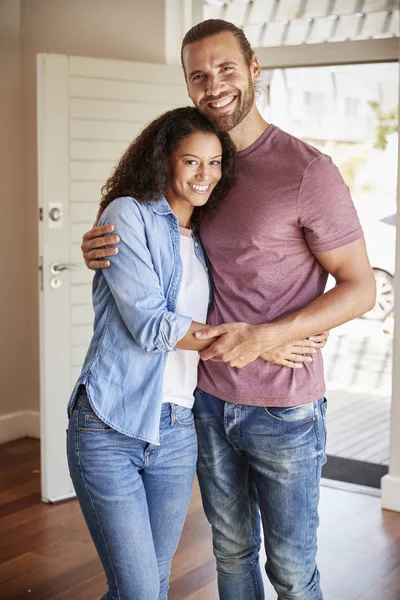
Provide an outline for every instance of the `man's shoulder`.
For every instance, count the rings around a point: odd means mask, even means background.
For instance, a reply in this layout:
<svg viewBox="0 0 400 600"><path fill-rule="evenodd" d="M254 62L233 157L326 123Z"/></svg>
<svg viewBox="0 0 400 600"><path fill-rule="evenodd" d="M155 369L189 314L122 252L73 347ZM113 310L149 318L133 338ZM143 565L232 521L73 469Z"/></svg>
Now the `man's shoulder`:
<svg viewBox="0 0 400 600"><path fill-rule="evenodd" d="M293 161L292 164L297 164L305 169L315 161L318 159L322 164L326 160L330 160L330 157L314 146L290 133L283 130L276 126L274 126L274 145L276 150L279 154L283 152L288 161Z"/></svg>

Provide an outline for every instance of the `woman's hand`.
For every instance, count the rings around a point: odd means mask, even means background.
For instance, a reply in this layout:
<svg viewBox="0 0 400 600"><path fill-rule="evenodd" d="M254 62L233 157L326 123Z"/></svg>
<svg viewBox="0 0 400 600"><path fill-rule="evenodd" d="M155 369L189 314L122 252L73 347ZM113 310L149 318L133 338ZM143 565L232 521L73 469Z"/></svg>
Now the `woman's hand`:
<svg viewBox="0 0 400 600"><path fill-rule="evenodd" d="M314 354L318 348L322 348L325 346L329 336L329 332L325 332L316 336L313 336L309 339L301 340L289 345L276 347L260 355L262 359L273 364L294 369L302 368L304 363L312 362L312 357L308 355Z"/></svg>

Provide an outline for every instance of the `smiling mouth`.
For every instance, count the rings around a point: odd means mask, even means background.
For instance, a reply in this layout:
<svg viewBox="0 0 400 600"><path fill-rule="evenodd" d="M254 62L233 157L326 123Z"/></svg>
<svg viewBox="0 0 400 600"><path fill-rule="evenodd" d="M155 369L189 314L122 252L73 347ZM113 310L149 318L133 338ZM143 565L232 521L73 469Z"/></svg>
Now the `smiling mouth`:
<svg viewBox="0 0 400 600"><path fill-rule="evenodd" d="M213 109L223 109L227 107L231 104L233 103L236 98L236 96L235 95L232 95L225 97L217 101L207 103L209 104L207 105Z"/></svg>
<svg viewBox="0 0 400 600"><path fill-rule="evenodd" d="M196 192L202 194L204 194L208 192L210 188L211 184L203 185L193 184L189 183L189 186Z"/></svg>

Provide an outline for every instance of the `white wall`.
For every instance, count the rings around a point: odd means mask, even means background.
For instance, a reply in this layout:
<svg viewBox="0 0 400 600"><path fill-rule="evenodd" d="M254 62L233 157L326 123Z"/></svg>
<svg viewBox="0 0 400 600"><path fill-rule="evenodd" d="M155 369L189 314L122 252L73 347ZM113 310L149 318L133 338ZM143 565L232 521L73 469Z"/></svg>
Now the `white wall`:
<svg viewBox="0 0 400 600"><path fill-rule="evenodd" d="M23 374L26 363L26 349L25 336L27 321L26 317L25 286L26 271L24 267L25 248L24 239L24 212L22 179L23 175L22 104L21 54L20 35L20 3L13 0L0 0L0 165L2 229L1 240L2 250L0 292L0 377L1 384L0 401L0 413L15 411L25 404L25 388L23 380Z"/></svg>

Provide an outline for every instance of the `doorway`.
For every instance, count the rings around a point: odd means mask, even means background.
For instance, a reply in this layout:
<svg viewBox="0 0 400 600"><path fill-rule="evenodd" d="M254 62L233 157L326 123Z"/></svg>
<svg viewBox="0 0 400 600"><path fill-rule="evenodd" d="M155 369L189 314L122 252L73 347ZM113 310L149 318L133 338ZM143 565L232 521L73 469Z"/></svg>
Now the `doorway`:
<svg viewBox="0 0 400 600"><path fill-rule="evenodd" d="M262 80L266 94L260 94L260 107L267 120L316 147L333 158L351 191L364 231L369 255L377 283L377 302L374 310L363 317L333 330L328 344L323 352L329 405L327 454L329 458L323 474L326 479L360 485L375 489L380 487L380 478L387 473L389 457L389 438L392 385L392 360L394 292L395 227L398 147L398 102L399 74L398 63L369 64L269 69L263 70Z"/></svg>

